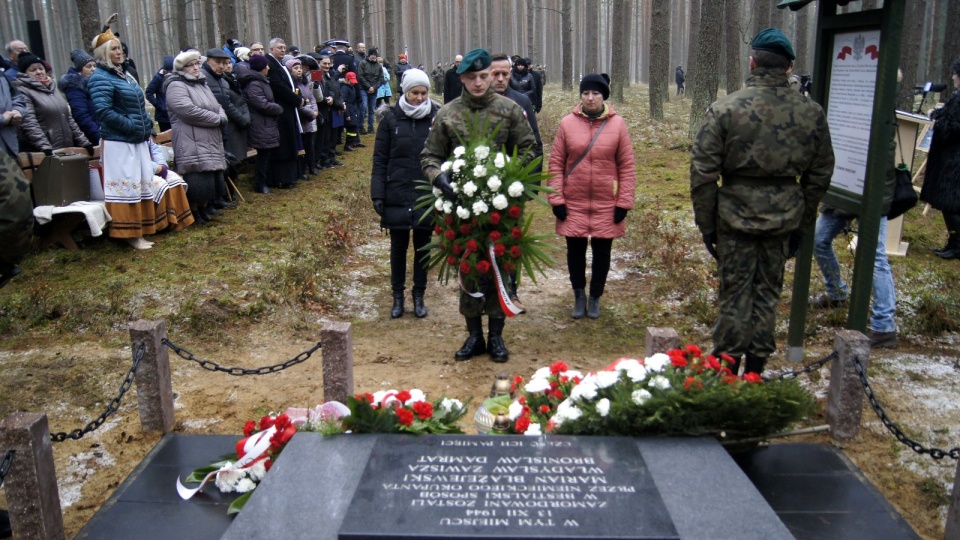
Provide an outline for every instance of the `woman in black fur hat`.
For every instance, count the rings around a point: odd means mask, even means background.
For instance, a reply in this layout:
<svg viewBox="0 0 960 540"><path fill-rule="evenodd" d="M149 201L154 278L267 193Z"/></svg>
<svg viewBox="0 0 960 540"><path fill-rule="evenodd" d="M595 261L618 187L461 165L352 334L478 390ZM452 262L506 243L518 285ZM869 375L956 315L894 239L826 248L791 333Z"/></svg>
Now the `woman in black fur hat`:
<svg viewBox="0 0 960 540"><path fill-rule="evenodd" d="M940 257L946 259L960 259L960 58L952 64L952 81L955 90L943 107L931 112L931 119L935 121L932 141L929 153L923 187L919 198L942 212L949 236L945 248L934 251Z"/></svg>

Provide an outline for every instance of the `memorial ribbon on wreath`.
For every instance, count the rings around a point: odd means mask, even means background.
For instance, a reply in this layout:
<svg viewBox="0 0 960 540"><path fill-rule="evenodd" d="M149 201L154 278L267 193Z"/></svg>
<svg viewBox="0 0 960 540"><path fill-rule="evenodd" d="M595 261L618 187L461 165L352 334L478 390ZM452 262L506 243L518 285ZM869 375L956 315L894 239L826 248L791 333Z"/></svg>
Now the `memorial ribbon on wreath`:
<svg viewBox="0 0 960 540"><path fill-rule="evenodd" d="M510 298L499 267L497 263L493 243L489 247L489 255L496 280L497 293L501 308L507 317L513 317L523 312L523 310L514 304Z"/></svg>
<svg viewBox="0 0 960 540"><path fill-rule="evenodd" d="M223 472L233 470L239 470L254 464L260 458L266 455L271 446L271 438L277 431L276 427L271 427L249 437L243 445L244 456L233 463L228 462L216 470L212 471L205 476L198 487L190 489L184 486L178 475L177 482L177 491L183 500L187 500L193 497L196 493L200 492L209 481Z"/></svg>

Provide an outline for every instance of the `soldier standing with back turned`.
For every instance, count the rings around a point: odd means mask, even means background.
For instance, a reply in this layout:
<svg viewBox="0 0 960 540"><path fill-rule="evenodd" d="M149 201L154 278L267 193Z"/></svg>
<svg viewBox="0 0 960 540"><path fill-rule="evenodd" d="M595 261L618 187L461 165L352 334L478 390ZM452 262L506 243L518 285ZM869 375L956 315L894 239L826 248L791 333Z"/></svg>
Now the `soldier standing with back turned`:
<svg viewBox="0 0 960 540"><path fill-rule="evenodd" d="M474 49L465 55L457 70L463 87L461 96L447 103L438 111L432 128L420 157L424 175L449 199L456 199L448 173L440 171L440 167L453 153L454 149L470 136L470 127L474 117L490 132L498 129L491 146L498 149L504 147L507 154L512 155L515 148L519 158L526 162L533 159L537 142L522 108L511 100L496 93L492 86L492 57L485 49ZM459 311L464 316L469 335L460 350L455 353L455 360L465 360L488 351L493 362L506 362L510 356L502 338L505 316L491 279L479 285L484 296L475 299L461 290L459 300ZM489 321L488 345L484 340L482 314L487 314Z"/></svg>
<svg viewBox="0 0 960 540"><path fill-rule="evenodd" d="M744 89L719 99L708 109L695 140L691 157L691 194L696 222L708 251L718 262L719 283L718 302L719 312L713 334L714 354L725 352L735 358L734 372L739 368L740 356L746 355L745 372L761 373L775 346L776 309L782 289L785 262L799 250L803 233L815 220L818 204L829 186L835 161L826 116L818 104L790 89L787 79L795 54L787 38L779 29L767 28L752 40L750 62L751 74Z"/></svg>

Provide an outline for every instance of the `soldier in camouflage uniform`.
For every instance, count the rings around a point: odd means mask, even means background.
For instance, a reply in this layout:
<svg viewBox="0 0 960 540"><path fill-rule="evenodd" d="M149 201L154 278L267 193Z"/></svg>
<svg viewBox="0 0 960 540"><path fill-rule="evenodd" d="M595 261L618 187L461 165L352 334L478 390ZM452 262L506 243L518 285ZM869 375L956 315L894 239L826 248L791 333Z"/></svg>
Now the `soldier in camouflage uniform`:
<svg viewBox="0 0 960 540"><path fill-rule="evenodd" d="M515 150L523 160L532 160L537 143L533 132L522 108L513 101L496 93L492 87L491 56L485 49L474 49L465 55L457 70L463 87L461 96L444 105L438 112L421 156L421 164L426 177L450 199L456 198L447 173L441 172L440 167L451 155L462 139L468 139L474 117L491 132L500 126L492 145L496 148L505 147L509 155ZM499 303L493 283L488 281L482 285L483 298L474 298L461 291L459 302L460 313L465 317L469 336L461 349L456 352L455 359L465 360L488 351L493 361L506 362L510 356L502 338L505 316ZM489 346L484 342L482 320L483 313L489 317Z"/></svg>
<svg viewBox="0 0 960 540"><path fill-rule="evenodd" d="M0 287L4 286L11 278L20 273L20 269L17 264L23 255L29 250L32 239L33 223L32 204L29 185L17 163L18 146L17 129L26 113L26 101L24 96L11 86L5 77L0 76Z"/></svg>
<svg viewBox="0 0 960 540"><path fill-rule="evenodd" d="M782 288L785 262L799 250L803 232L813 223L819 203L829 185L834 165L834 155L825 113L818 104L790 89L787 77L795 55L787 38L778 29L770 28L759 33L751 44L750 73L746 88L715 101L707 111L691 151L691 194L696 222L709 252L717 259L720 282L718 294L719 314L713 333L714 355L724 351L737 359L746 354L745 372L761 373L769 356L775 351L775 314Z"/></svg>

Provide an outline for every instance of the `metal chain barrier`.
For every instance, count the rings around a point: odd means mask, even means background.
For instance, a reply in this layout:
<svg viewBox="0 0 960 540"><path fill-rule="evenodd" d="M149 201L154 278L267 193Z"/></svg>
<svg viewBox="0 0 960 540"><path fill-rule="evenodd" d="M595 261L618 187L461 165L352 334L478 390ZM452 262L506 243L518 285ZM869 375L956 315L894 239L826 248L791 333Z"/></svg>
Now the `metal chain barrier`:
<svg viewBox="0 0 960 540"><path fill-rule="evenodd" d="M907 436L887 415L884 409L879 403L871 386L867 378L866 371L859 358L854 356L854 365L863 387L865 393L874 411L880 419L882 423L896 438L900 442L909 447L918 454L928 454L934 459L939 460L948 456L953 459L960 459L960 447L953 448L948 451L937 448L927 448Z"/></svg>
<svg viewBox="0 0 960 540"><path fill-rule="evenodd" d="M141 343L135 352L133 364L129 368L121 385L117 396L111 401L106 409L101 415L81 429L75 429L69 433L65 432L51 433L51 440L54 442L62 442L67 439L79 440L86 434L95 430L101 426L106 420L110 416L118 410L122 399L132 385L136 374L136 370L145 353L145 344Z"/></svg>
<svg viewBox="0 0 960 540"><path fill-rule="evenodd" d="M838 353L834 351L824 358L814 362L798 370L777 375L773 377L763 377L764 381L780 380L797 378L799 375L811 373L820 369L826 364L838 357Z"/></svg>
<svg viewBox="0 0 960 540"><path fill-rule="evenodd" d="M13 459L16 451L11 449L7 451L2 460L0 460L0 487L3 487L4 480L10 469L12 465Z"/></svg>
<svg viewBox="0 0 960 540"><path fill-rule="evenodd" d="M186 360L199 364L202 368L210 371L221 372L236 376L253 375L261 375L278 372L303 362L310 358L315 351L322 349L322 342L318 342L315 346L310 349L283 363L255 368L227 367L223 367L213 361L197 359L190 351L176 345L164 337L161 342L173 351L180 357Z"/></svg>

